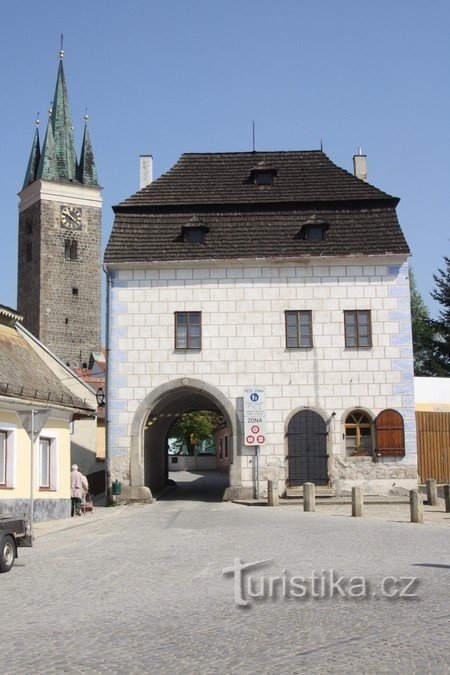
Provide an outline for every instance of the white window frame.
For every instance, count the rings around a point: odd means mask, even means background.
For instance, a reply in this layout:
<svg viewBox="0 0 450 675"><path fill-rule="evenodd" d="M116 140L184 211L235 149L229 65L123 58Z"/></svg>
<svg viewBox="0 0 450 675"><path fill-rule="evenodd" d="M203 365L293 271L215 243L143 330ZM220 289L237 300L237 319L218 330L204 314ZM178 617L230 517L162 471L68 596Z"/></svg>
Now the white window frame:
<svg viewBox="0 0 450 675"><path fill-rule="evenodd" d="M58 455L57 448L58 450L57 436L53 433L47 430L43 430L38 439L37 448L37 453L36 472L35 477L37 486L40 491L56 491L58 488L57 480L58 474ZM50 464L49 471L49 486L45 486L41 485L41 440L49 440L49 460Z"/></svg>
<svg viewBox="0 0 450 675"><path fill-rule="evenodd" d="M4 433L6 437L6 458L5 456L6 471L5 482L0 483L0 489L15 488L15 482L16 470L15 463L16 459L15 456L16 434L17 426L4 422L0 422L0 431Z"/></svg>

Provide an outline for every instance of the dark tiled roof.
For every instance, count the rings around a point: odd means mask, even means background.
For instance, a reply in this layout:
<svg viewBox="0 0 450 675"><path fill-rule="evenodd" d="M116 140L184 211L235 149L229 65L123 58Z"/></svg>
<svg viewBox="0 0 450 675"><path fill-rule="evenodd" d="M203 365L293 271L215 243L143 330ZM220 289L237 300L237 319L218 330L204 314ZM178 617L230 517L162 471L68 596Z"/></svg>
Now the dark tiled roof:
<svg viewBox="0 0 450 675"><path fill-rule="evenodd" d="M71 408L92 410L86 402L75 396L67 389L46 364L42 361L37 353L18 331L13 327L0 325L0 395L34 401L60 405Z"/></svg>
<svg viewBox="0 0 450 675"><path fill-rule="evenodd" d="M105 263L222 259L233 258L333 256L391 254L408 254L409 250L396 216L397 198L392 197L336 166L321 151L293 152L205 154L185 154L167 174L115 207L116 216L105 254ZM271 186L259 186L248 179L254 167L263 160L278 172ZM186 243L182 230L192 223L195 216L207 230L204 244ZM325 241L307 241L299 233L300 227L315 220L326 225Z"/></svg>
<svg viewBox="0 0 450 675"><path fill-rule="evenodd" d="M254 204L271 203L361 200L385 199L388 195L337 166L322 151L292 151L288 152L222 153L183 154L175 165L165 174L151 184L127 199L118 206L181 205L208 204ZM256 186L250 174L261 161L277 171L272 186Z"/></svg>
<svg viewBox="0 0 450 675"><path fill-rule="evenodd" d="M113 231L105 255L106 263L122 262L196 260L259 257L297 257L346 255L355 254L403 254L409 251L393 208L322 210L320 220L329 225L324 241L308 241L299 236L299 230L316 212L311 210L236 212L202 212L202 220L209 228L204 244L191 244L183 242L182 229L192 215L184 213L142 214L120 213L116 215Z"/></svg>

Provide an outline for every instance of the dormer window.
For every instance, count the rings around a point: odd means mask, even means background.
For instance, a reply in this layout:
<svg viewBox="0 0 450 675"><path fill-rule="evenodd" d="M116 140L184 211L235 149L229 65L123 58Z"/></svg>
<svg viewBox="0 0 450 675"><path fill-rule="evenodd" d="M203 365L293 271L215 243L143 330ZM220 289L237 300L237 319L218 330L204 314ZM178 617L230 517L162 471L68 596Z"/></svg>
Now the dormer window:
<svg viewBox="0 0 450 675"><path fill-rule="evenodd" d="M196 244L200 244L204 243L205 237L205 233L204 228L184 228L184 241L187 243Z"/></svg>
<svg viewBox="0 0 450 675"><path fill-rule="evenodd" d="M324 240L325 236L325 229L324 225L310 225L305 228L305 238L310 241L320 241Z"/></svg>
<svg viewBox="0 0 450 675"><path fill-rule="evenodd" d="M185 243L194 244L205 244L206 236L210 229L195 215L187 224L182 227L182 238Z"/></svg>
<svg viewBox="0 0 450 675"><path fill-rule="evenodd" d="M324 241L326 237L326 233L329 227L329 224L323 221L312 220L304 224L297 233L296 238L301 239L308 241L315 242Z"/></svg>
<svg viewBox="0 0 450 675"><path fill-rule="evenodd" d="M262 186L268 186L273 185L275 176L277 175L277 170L273 167L267 166L263 160L256 166L252 169L250 175L250 179L255 185Z"/></svg>
<svg viewBox="0 0 450 675"><path fill-rule="evenodd" d="M272 172L264 171L257 171L254 176L254 180L256 185L272 185L273 183L273 179L274 175Z"/></svg>

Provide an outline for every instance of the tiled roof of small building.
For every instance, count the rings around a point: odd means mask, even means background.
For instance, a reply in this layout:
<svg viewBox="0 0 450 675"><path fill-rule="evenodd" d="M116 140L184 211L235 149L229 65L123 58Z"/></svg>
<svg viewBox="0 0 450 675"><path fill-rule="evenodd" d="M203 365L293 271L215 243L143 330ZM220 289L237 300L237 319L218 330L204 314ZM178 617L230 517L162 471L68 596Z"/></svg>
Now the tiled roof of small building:
<svg viewBox="0 0 450 675"><path fill-rule="evenodd" d="M52 404L69 408L81 409L93 412L90 406L83 400L72 394L39 356L23 336L11 325L6 325L0 322L0 395L30 401Z"/></svg>
<svg viewBox="0 0 450 675"><path fill-rule="evenodd" d="M105 254L105 263L111 263L272 257L293 258L297 257L393 254L408 254L409 250L396 216L397 198L390 196L333 164L322 151L296 152L193 154L184 154L171 170L153 183L115 207L115 221ZM310 241L299 235L301 228L315 217L327 226L324 241ZM203 243L188 243L183 235L183 228L192 224L194 215L207 230ZM272 185L257 185L251 176L256 166L264 160L266 165L276 170Z"/></svg>

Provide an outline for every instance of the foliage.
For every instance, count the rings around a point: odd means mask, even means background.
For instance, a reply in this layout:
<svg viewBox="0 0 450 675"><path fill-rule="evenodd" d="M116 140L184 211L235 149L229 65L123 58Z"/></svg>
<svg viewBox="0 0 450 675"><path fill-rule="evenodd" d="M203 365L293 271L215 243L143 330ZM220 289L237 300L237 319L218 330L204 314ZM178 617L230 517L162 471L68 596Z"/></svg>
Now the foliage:
<svg viewBox="0 0 450 675"><path fill-rule="evenodd" d="M412 269L411 268L409 277L410 285L412 333L414 359L414 374L417 376L431 376L436 375L436 366L434 356L436 331L431 321L428 308L418 290Z"/></svg>
<svg viewBox="0 0 450 675"><path fill-rule="evenodd" d="M436 364L436 374L443 376L450 376L450 257L444 255L445 269L438 269L438 274L433 275L436 286L431 295L433 299L440 303L441 307L437 319L431 321L436 335L434 342L434 356Z"/></svg>
<svg viewBox="0 0 450 675"><path fill-rule="evenodd" d="M188 455L195 455L195 447L199 445L204 441L212 437L214 430L223 424L224 420L223 416L214 411L206 410L197 410L192 412L181 415L173 424L169 432L169 437L174 440L174 444L180 451L185 445L188 449Z"/></svg>

